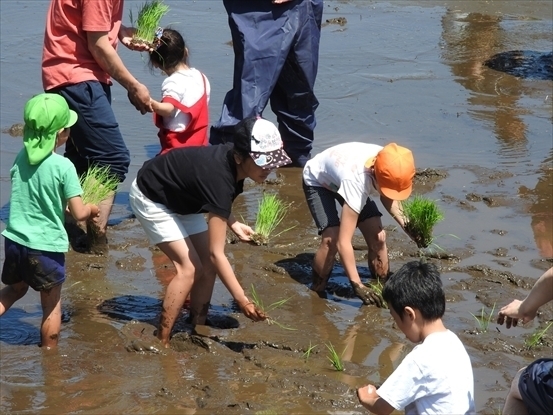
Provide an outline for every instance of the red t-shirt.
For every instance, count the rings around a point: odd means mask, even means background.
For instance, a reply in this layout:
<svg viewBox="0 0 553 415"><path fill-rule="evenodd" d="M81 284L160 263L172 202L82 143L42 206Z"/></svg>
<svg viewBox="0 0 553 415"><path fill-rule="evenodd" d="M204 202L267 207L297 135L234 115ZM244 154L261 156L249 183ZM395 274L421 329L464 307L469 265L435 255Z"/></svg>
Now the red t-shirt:
<svg viewBox="0 0 553 415"><path fill-rule="evenodd" d="M42 71L43 89L48 90L61 86L74 84L85 81L94 80L110 84L110 77L98 64L88 49L87 32L107 32L110 43L116 48L118 41L118 34L121 24L124 0L51 0L47 16L42 59Z"/></svg>

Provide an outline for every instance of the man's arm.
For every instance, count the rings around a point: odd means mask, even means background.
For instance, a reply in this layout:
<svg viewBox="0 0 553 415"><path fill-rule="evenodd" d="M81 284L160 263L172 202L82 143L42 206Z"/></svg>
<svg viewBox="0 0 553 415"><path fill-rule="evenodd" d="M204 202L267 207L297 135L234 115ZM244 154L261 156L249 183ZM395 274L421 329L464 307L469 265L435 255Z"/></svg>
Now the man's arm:
<svg viewBox="0 0 553 415"><path fill-rule="evenodd" d="M143 114L147 112L151 112L150 97L148 89L135 78L126 68L118 54L109 41L108 32L87 32L87 41L89 50L100 67L128 91L129 100Z"/></svg>

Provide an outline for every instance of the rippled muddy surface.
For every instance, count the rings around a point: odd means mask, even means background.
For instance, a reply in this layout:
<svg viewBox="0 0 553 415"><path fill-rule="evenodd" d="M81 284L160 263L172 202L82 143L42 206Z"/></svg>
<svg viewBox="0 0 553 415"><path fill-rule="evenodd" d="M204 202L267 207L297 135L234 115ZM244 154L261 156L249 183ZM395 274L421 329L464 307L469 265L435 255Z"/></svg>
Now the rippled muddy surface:
<svg viewBox="0 0 553 415"><path fill-rule="evenodd" d="M441 269L447 301L445 324L463 340L473 363L477 412L497 414L516 371L536 358L553 355L553 328L531 349L525 341L553 320L553 304L543 307L535 322L509 330L495 324L497 309L516 298L522 299L539 276L553 264L553 191L552 110L553 82L548 78L547 53L551 52L552 5L546 1L436 2L326 1L317 94L320 101L315 152L340 142L357 140L378 143L397 141L413 150L418 169L414 191L438 200L446 219L435 228L435 245L421 253L385 213L392 272L404 263L424 255ZM54 352L38 348L41 313L38 294L30 293L0 318L0 413L25 413L338 414L364 413L355 396L355 388L367 383L381 384L413 346L394 325L388 310L363 305L353 295L339 262L334 268L325 300L310 292L311 260L319 242L301 190L301 170L283 168L262 186L249 183L235 205L235 214L253 224L261 191L275 192L292 206L280 230L295 226L262 246L228 243L227 252L243 287L251 292L253 286L266 305L288 298L282 306L270 312L273 324L253 323L241 315L221 282L217 281L206 326L189 326L185 308L176 326L170 349L162 349L153 335L164 290L174 271L163 253L149 246L141 227L130 214L127 197L129 184L143 162L157 153L157 140L151 119L134 112L121 88L115 85L113 105L133 158L129 175L116 201L109 233L109 252L103 257L72 252L67 253L67 279L62 292L64 316L60 344ZM40 89L40 51L46 2L1 2L1 91L0 218L5 221L9 198L9 167L21 147L20 126L23 103ZM224 11L220 1L186 2L168 1L175 15L166 19L186 34L192 64L206 73L212 85L211 116L215 120L231 81L232 55ZM150 74L140 56L122 50L123 59L155 96L163 78ZM370 283L364 240L357 234L354 243L361 278ZM330 343L342 355L346 370L337 373L327 359Z"/></svg>

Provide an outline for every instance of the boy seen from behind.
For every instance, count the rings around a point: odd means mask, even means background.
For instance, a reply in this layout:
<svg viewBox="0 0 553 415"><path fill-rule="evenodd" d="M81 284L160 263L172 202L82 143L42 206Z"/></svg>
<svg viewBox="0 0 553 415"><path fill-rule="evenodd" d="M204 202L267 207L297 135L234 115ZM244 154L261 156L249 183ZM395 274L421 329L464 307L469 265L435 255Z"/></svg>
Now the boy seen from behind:
<svg viewBox="0 0 553 415"><path fill-rule="evenodd" d="M40 293L43 315L41 327L41 346L48 348L57 346L61 324L61 287L65 279L65 254L70 246L64 226L64 212L67 206L76 220L86 220L98 214L98 206L83 203L81 196L82 191L76 171L71 161L55 153L55 148L64 145L68 139L70 127L77 121L77 114L69 109L67 102L60 95L44 93L34 97L26 103L24 111L24 147L18 154L10 171L11 183L10 210L6 228L2 234L5 238L5 259L0 280L6 285L0 292L0 315L4 314L14 303L25 295L30 286Z"/></svg>
<svg viewBox="0 0 553 415"><path fill-rule="evenodd" d="M406 264L397 272L390 276L384 287L382 294L398 327L410 341L417 344L379 389L372 385L366 385L357 390L359 401L364 407L377 414L389 414L395 410L405 410L405 414L465 414L474 412L473 374L470 358L458 337L444 326L442 319L445 309L445 297L439 272L434 264L413 261Z"/></svg>

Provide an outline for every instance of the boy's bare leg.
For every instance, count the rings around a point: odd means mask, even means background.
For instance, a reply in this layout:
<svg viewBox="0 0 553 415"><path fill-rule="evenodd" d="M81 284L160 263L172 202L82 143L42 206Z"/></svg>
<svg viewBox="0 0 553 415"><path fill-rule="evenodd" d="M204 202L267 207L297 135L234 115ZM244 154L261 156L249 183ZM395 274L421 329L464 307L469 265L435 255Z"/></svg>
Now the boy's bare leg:
<svg viewBox="0 0 553 415"><path fill-rule="evenodd" d="M195 279L190 296L191 297L190 310L190 323L195 324L204 325L207 317L216 277L216 272L210 257L208 235L208 231L189 236L201 262L203 271L201 275Z"/></svg>
<svg viewBox="0 0 553 415"><path fill-rule="evenodd" d="M21 282L7 286L0 290L0 315L4 314L15 302L21 298L27 293L29 286L24 282Z"/></svg>
<svg viewBox="0 0 553 415"><path fill-rule="evenodd" d="M324 293L326 288L327 283L334 264L337 251L337 243L339 231L339 227L336 226L327 228L322 232L320 245L314 257L312 265L313 277L312 290L318 293Z"/></svg>
<svg viewBox="0 0 553 415"><path fill-rule="evenodd" d="M176 241L159 243L158 246L168 257L173 263L176 269L176 274L167 287L163 303L159 326L157 336L161 341L165 347L169 347L170 336L172 329L186 299L192 288L197 270L201 271L201 263L197 254L191 245L190 237Z"/></svg>
<svg viewBox="0 0 553 415"><path fill-rule="evenodd" d="M388 252L386 242L386 234L380 217L376 216L362 221L358 226L368 246L368 266L372 276L377 278L384 279L388 278L389 268L389 263Z"/></svg>
<svg viewBox="0 0 553 415"><path fill-rule="evenodd" d="M42 310L43 314L41 329L41 347L49 348L56 347L58 343L61 326L61 319L62 315L61 310L61 291L62 283L50 289L40 292Z"/></svg>
<svg viewBox="0 0 553 415"><path fill-rule="evenodd" d="M522 400L519 389L518 385L521 374L524 368L518 371L513 380L508 394L505 401L504 407L502 411L502 415L527 415L528 413L527 409L525 405Z"/></svg>

